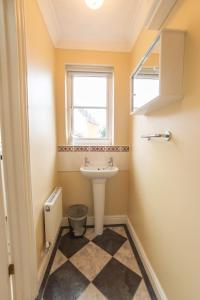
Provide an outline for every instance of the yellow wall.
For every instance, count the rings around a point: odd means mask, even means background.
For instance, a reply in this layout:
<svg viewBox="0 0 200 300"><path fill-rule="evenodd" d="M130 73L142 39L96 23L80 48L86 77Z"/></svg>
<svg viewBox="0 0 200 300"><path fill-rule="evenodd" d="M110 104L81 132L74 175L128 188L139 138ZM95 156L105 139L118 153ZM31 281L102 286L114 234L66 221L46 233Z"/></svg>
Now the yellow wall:
<svg viewBox="0 0 200 300"><path fill-rule="evenodd" d="M199 300L200 290L199 284L200 260L200 242L199 238L200 226L199 212L200 208L199 194L200 162L199 122L200 118L200 86L199 82L200 74L200 20L199 16L200 2L196 0L180 0L166 22L165 27L187 30L184 72L184 99L179 103L171 105L149 116L132 116L130 122L131 160L130 193L128 214L157 275L167 295L169 300ZM48 35L37 6L34 0L25 0L26 16L28 59L29 126L30 132L32 184L38 254L38 265L42 262L43 236L43 223L42 210L43 204L56 184L55 171L56 156L54 102L54 49ZM58 125L58 144L66 144L65 125L65 77L64 64L88 64L113 65L115 70L115 144L128 144L129 140L129 75L141 58L158 33L144 30L140 35L131 54L106 52L55 49L56 69L56 94ZM87 203L92 215L92 196L90 183L80 176L79 172L59 172L59 185L64 186L64 209L76 201ZM126 214L126 200L128 196L128 172L120 172L107 186L106 214ZM169 129L173 135L173 139L170 143L145 142L140 139L140 135L149 132L158 132Z"/></svg>
<svg viewBox="0 0 200 300"><path fill-rule="evenodd" d="M34 215L35 229L37 245L38 268L42 261L44 241L43 204L54 188L56 184L56 140L54 94L54 49L45 27L35 0L25 0L25 7L26 29L27 51L28 77L28 102L29 124L31 170L32 190L32 194L34 210Z"/></svg>
<svg viewBox="0 0 200 300"><path fill-rule="evenodd" d="M92 191L92 187L91 180L85 178L78 172L58 172L58 178L59 186L63 186L63 208L65 216L70 205L76 204L78 203L87 205L89 209L88 216L94 216L93 209ZM120 171L116 176L112 178L107 181L106 186L105 212L105 216L118 215L127 215L127 203L129 195L129 171Z"/></svg>
<svg viewBox="0 0 200 300"><path fill-rule="evenodd" d="M114 101L114 115L115 127L114 136L115 144L125 145L128 144L128 118L127 118L129 111L129 54L125 53L109 52L88 51L82 50L64 50L56 49L56 96L57 108L58 130L58 145L64 145L67 143L65 126L66 122L65 115L65 65L68 64L103 65L114 66L114 86L115 84L114 93L115 94Z"/></svg>
<svg viewBox="0 0 200 300"><path fill-rule="evenodd" d="M159 54L157 53L151 53L148 58L143 65L145 67L159 67Z"/></svg>
<svg viewBox="0 0 200 300"><path fill-rule="evenodd" d="M65 124L67 123L65 106L65 65L70 64L97 65L110 66L114 67L114 132L114 138L115 144L124 145L128 144L129 139L128 128L129 100L129 63L130 55L126 53L107 52L97 51L73 50L66 50L56 49L56 94L58 129L58 145L64 145L67 143L66 132L66 128ZM89 206L89 214L93 215L92 193L91 182L80 175L80 172L59 172L59 185L63 187L63 196L64 212L65 214L69 205L79 202ZM127 211L128 189L128 172L120 172L118 175L107 182L105 215L125 214ZM113 188L116 183L117 189Z"/></svg>
<svg viewBox="0 0 200 300"><path fill-rule="evenodd" d="M131 159L131 177L130 181L131 189L129 205L129 216L151 263L166 293L169 300L200 300L200 292L199 278L200 274L200 219L199 215L200 209L200 187L199 183L200 175L200 84L200 35L199 31L200 25L200 1L194 0L181 0L177 5L163 27L187 30L184 65L184 98L180 103L174 104L154 113L150 116L134 116L131 121L131 142L132 146ZM131 72L144 54L157 34L158 33L144 30L140 35L131 55ZM173 139L170 143L146 142L140 139L141 134L161 132L169 129L173 135Z"/></svg>

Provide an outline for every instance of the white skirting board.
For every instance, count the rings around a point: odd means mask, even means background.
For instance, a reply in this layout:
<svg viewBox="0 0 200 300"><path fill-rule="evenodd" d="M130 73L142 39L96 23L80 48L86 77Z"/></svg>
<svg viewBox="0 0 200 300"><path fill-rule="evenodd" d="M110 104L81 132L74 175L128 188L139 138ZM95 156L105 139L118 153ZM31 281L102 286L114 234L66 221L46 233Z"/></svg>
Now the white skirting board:
<svg viewBox="0 0 200 300"><path fill-rule="evenodd" d="M54 240L54 241L46 254L45 252L44 255L43 260L38 272L37 277L37 289L39 292L40 287L42 283L42 281L44 277L48 264L52 254L55 244L57 240L58 235L60 231L60 228L59 228L55 239ZM62 227L62 224L61 225Z"/></svg>
<svg viewBox="0 0 200 300"><path fill-rule="evenodd" d="M156 274L153 269L149 260L139 239L128 217L127 218L126 224L128 229L128 230L135 245L142 262L147 274L150 281L158 299L159 300L168 300L167 296L166 296L164 291L158 279Z"/></svg>
<svg viewBox="0 0 200 300"><path fill-rule="evenodd" d="M38 272L37 281L38 292L41 285L47 267L53 250L55 243L52 245L47 254L44 256L43 261ZM104 224L107 225L122 224L126 224L127 216L125 215L115 215L113 216L105 216L104 219ZM93 216L89 216L88 218L87 216L87 225L94 225L94 218ZM68 226L68 218L66 217L64 217L62 221L61 227L62 226ZM55 240L56 242L56 239Z"/></svg>
<svg viewBox="0 0 200 300"><path fill-rule="evenodd" d="M114 215L112 216L105 216L104 219L104 224L107 225L125 224L126 224L127 216L125 215ZM94 225L94 216L88 216L87 219L87 225ZM66 217L64 217L62 222L62 226L66 226L70 225L68 223L68 218Z"/></svg>
<svg viewBox="0 0 200 300"><path fill-rule="evenodd" d="M156 274L153 269L150 262L138 237L129 219L126 215L115 215L111 216L105 216L104 219L104 224L107 225L126 224L129 232L134 243L137 249L139 255L141 259L147 274L154 290L158 299L159 300L168 300L168 299L158 279ZM44 258L41 266L38 273L38 291L39 289L41 284L47 267L49 262L54 245L51 247L49 251ZM90 216L87 219L87 225L94 225L94 217ZM69 218L65 217L62 222L62 226L68 226L68 219Z"/></svg>
<svg viewBox="0 0 200 300"><path fill-rule="evenodd" d="M48 264L51 257L52 252L54 247L54 244L53 247L51 247L44 257L41 265L38 272L37 277L37 291L39 292L40 287L42 283L44 277Z"/></svg>

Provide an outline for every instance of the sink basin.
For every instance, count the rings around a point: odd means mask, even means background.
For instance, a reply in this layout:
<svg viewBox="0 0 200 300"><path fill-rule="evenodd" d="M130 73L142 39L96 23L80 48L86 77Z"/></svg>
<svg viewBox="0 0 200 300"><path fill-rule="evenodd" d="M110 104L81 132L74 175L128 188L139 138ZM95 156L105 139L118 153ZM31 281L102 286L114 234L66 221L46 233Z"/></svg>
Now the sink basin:
<svg viewBox="0 0 200 300"><path fill-rule="evenodd" d="M105 196L105 188L106 180L112 177L118 173L119 169L115 166L111 167L112 166L90 166L88 167L84 166L86 167L81 167L80 170L81 174L87 178L92 180L94 208L95 230L96 235L101 235L103 232L104 222L104 218Z"/></svg>
<svg viewBox="0 0 200 300"><path fill-rule="evenodd" d="M99 178L106 179L114 176L119 170L118 168L113 166L113 167L108 166L106 167L81 167L80 170L83 175L88 178L95 179L95 178L97 179Z"/></svg>

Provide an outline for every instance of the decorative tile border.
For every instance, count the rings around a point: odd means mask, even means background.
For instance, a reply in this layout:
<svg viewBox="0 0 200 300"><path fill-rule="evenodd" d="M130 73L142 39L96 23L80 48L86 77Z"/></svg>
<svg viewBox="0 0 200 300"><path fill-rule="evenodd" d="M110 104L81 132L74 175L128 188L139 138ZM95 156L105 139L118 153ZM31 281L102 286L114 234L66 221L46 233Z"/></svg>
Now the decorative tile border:
<svg viewBox="0 0 200 300"><path fill-rule="evenodd" d="M116 145L118 146L58 146L58 152L129 152L129 146L120 146Z"/></svg>
<svg viewBox="0 0 200 300"><path fill-rule="evenodd" d="M89 152L89 146L77 146L75 147L74 145L72 152Z"/></svg>

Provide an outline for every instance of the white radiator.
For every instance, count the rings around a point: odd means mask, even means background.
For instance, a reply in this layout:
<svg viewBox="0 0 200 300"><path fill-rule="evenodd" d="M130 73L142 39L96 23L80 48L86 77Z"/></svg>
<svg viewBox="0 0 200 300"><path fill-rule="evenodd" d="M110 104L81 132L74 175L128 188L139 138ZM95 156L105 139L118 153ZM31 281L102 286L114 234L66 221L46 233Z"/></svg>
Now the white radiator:
<svg viewBox="0 0 200 300"><path fill-rule="evenodd" d="M62 220L62 188L56 188L46 202L45 201L44 207L45 227L46 251L47 250L55 243L60 227Z"/></svg>

